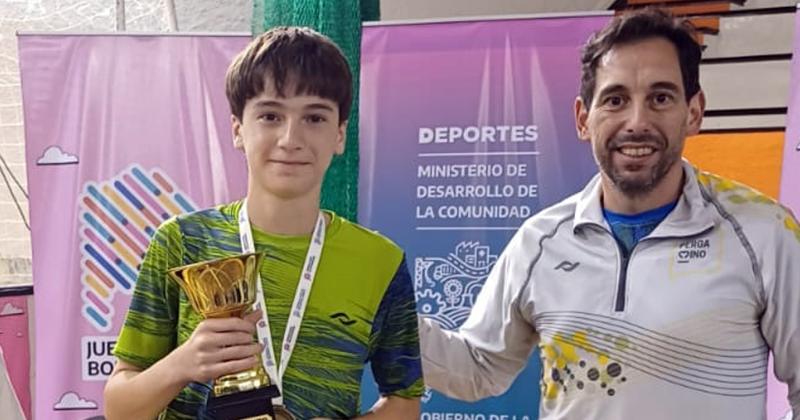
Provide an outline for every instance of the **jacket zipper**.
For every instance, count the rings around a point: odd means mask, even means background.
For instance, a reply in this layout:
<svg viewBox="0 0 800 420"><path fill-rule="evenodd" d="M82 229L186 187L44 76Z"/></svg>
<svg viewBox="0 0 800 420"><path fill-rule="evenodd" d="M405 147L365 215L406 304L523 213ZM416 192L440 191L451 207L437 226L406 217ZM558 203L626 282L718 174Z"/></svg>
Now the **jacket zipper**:
<svg viewBox="0 0 800 420"><path fill-rule="evenodd" d="M654 238L650 237L643 238L632 247L630 253L626 256L622 247L613 236L613 233L607 231L613 238L621 257L620 259L621 267L617 287L614 306L615 313L624 312L626 305L625 306L627 279L627 273L629 262L637 246L643 241L655 239L686 239L692 237L703 235L713 229L713 225L696 234L684 236L666 236Z"/></svg>
<svg viewBox="0 0 800 420"><path fill-rule="evenodd" d="M634 245L627 257L622 247L615 238L614 241L620 254L620 272L618 281L614 308L615 312L624 312L625 308L626 291L627 275L627 271L631 255L633 254L633 251L638 243Z"/></svg>

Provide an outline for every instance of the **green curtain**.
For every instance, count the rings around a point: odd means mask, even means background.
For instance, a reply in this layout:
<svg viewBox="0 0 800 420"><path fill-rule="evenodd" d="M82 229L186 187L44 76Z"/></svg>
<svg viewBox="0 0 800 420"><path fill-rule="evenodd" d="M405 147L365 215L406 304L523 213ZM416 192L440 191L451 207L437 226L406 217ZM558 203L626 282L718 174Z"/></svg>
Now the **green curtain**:
<svg viewBox="0 0 800 420"><path fill-rule="evenodd" d="M321 205L352 221L357 220L358 196L359 145L358 138L359 116L359 86L361 27L362 21L379 20L379 0L254 0L253 20L252 28L255 36L274 26L308 26L328 36L342 49L350 64L354 78L353 91L354 95L353 106L348 125L345 154L334 159L323 183Z"/></svg>

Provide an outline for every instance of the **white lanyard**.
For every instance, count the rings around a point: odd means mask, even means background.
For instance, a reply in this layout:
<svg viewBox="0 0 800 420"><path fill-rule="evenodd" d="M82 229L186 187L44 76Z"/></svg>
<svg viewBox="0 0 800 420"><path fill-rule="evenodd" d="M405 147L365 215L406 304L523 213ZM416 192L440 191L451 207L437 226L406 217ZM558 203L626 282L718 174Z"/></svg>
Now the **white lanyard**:
<svg viewBox="0 0 800 420"><path fill-rule="evenodd" d="M324 215L320 212L313 232L288 319L281 348L280 366L276 371L276 361L272 343L272 338L260 275L257 270L257 291L254 309L263 311L263 319L257 324L257 333L259 341L263 344L262 361L269 377L277 386L282 395L273 399L273 404L283 405L282 380L292 354L313 283L324 243L326 226ZM255 252L255 248L252 231L247 210L247 201L245 198L239 212L239 230L241 246L244 253L250 253Z"/></svg>

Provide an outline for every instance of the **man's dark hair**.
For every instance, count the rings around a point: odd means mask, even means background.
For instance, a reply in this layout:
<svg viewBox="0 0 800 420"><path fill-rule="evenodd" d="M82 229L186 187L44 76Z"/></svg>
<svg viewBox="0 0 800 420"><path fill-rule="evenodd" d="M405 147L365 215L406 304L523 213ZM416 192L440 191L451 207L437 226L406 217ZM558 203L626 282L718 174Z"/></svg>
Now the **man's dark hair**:
<svg viewBox="0 0 800 420"><path fill-rule="evenodd" d="M700 90L699 77L699 66L702 49L695 38L696 31L693 25L686 19L677 19L664 9L646 8L616 16L606 27L592 35L582 49L581 59L582 69L580 95L586 107L590 107L593 99L596 82L596 75L598 64L603 56L616 46L652 38L664 38L673 44L677 51L682 76L683 86L687 102Z"/></svg>
<svg viewBox="0 0 800 420"><path fill-rule="evenodd" d="M339 123L346 121L350 113L352 97L352 74L346 59L340 49L327 37L309 28L297 27L275 27L255 38L243 51L238 54L229 67L226 76L226 93L232 114L241 120L246 102L262 93L266 77L271 81L277 94L282 97L287 96L286 87L294 88L294 92L287 92L291 95L314 95L337 103L339 110Z"/></svg>

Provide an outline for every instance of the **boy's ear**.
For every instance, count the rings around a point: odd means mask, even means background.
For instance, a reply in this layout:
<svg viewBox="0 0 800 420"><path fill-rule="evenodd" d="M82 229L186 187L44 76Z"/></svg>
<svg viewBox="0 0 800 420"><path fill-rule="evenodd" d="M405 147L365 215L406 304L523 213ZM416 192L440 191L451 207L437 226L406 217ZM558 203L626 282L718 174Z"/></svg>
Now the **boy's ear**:
<svg viewBox="0 0 800 420"><path fill-rule="evenodd" d="M243 139L241 133L241 123L239 119L235 115L231 115L231 123L233 142L234 148L242 150L244 146L243 143Z"/></svg>
<svg viewBox="0 0 800 420"><path fill-rule="evenodd" d="M334 151L336 155L341 155L345 152L346 136L348 121L344 121L339 125L335 149Z"/></svg>

